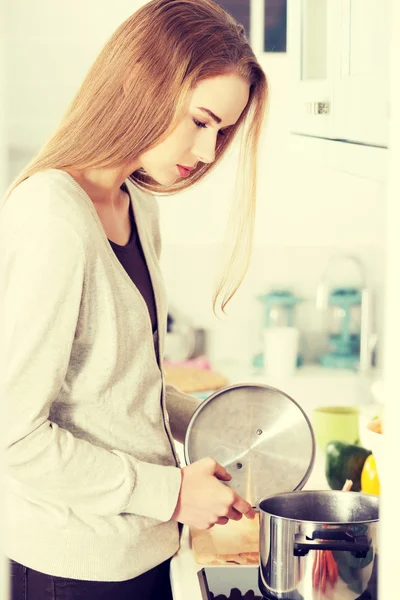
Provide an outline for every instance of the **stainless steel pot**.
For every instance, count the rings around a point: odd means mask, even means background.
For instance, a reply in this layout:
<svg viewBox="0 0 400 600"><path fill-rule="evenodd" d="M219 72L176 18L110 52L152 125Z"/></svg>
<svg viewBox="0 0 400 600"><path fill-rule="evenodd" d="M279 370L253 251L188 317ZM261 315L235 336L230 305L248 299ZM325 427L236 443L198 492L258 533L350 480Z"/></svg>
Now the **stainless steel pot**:
<svg viewBox="0 0 400 600"><path fill-rule="evenodd" d="M376 598L376 583L372 593L366 591L373 589L371 578L377 559L377 540L379 512L379 498L361 493L334 491L307 491L283 493L263 499L259 504L260 512L260 551L259 588L265 598L273 600L354 600L360 598Z"/></svg>
<svg viewBox="0 0 400 600"><path fill-rule="evenodd" d="M260 511L260 550L259 589L266 599L277 600L376 600L376 593L362 595L374 587L372 583L377 562L377 536L379 501L378 497L352 492L328 491L301 491L310 476L315 456L315 439L310 422L302 408L287 394L269 386L257 384L240 384L220 390L205 400L193 414L186 433L185 444L186 465L210 455L231 473L232 479L228 484ZM330 581L328 566L337 570L337 578ZM319 568L318 560L325 565L323 569Z"/></svg>

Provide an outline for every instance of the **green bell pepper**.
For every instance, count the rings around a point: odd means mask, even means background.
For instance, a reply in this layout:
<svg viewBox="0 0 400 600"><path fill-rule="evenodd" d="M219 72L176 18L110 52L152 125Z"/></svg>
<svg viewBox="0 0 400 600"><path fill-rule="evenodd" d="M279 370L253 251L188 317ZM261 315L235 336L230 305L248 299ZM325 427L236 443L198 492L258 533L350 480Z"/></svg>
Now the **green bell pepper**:
<svg viewBox="0 0 400 600"><path fill-rule="evenodd" d="M352 491L358 492L361 491L361 475L364 464L371 452L362 447L334 440L329 443L326 448L326 459L325 472L327 481L331 489L336 490L341 490L348 478L353 481Z"/></svg>

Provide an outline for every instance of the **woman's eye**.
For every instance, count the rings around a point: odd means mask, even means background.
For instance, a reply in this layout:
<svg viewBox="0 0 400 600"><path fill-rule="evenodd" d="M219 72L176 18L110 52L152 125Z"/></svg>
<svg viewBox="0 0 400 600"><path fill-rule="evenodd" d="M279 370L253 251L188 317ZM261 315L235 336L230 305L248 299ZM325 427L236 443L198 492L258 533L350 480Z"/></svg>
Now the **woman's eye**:
<svg viewBox="0 0 400 600"><path fill-rule="evenodd" d="M193 118L193 121L198 128L202 128L206 129L207 127L206 123L201 122ZM225 136L225 133L219 130L218 135L223 136Z"/></svg>

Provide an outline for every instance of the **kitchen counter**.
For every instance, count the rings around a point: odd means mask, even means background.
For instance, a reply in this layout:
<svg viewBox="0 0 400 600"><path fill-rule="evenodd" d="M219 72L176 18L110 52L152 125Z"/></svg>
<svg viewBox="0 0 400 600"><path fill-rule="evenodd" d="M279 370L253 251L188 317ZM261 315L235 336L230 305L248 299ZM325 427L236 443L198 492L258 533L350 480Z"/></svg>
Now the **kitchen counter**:
<svg viewBox="0 0 400 600"><path fill-rule="evenodd" d="M379 379L379 369L372 369L366 374L347 369L337 369L329 368L316 364L305 365L297 369L293 376L282 380L268 377L260 370L248 367L241 363L227 362L213 363L213 368L228 378L231 384L246 383L256 383L265 384L280 389L285 392L298 402L307 413L311 414L313 407L324 405L367 405L375 402L372 392L373 387Z"/></svg>
<svg viewBox="0 0 400 600"><path fill-rule="evenodd" d="M332 370L317 366L304 367L298 370L294 377L283 382L266 380L262 373L255 372L230 363L218 366L221 373L229 377L231 384L242 383L261 383L276 387L287 393L300 404L310 419L314 408L323 405L372 405L370 390L371 385L377 376L373 373L368 377L361 376L354 372L345 370ZM181 548L171 561L171 582L174 600L203 600L198 577L198 573L203 567L197 563L192 552L188 527L185 526L182 533ZM325 455L317 449L313 471L304 489L329 489L324 472L325 468ZM177 443L177 449L183 464L185 464L182 445ZM247 565L239 568L249 568Z"/></svg>

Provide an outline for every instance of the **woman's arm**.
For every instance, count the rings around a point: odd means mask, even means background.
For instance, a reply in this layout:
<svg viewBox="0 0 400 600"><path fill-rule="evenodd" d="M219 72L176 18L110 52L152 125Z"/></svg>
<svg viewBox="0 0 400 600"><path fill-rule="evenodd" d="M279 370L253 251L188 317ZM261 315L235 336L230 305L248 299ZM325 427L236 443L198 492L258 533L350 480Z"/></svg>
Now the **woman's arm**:
<svg viewBox="0 0 400 600"><path fill-rule="evenodd" d="M45 499L79 507L99 515L117 515L123 513L133 513L166 521L170 519L176 506L181 483L181 472L179 468L146 463L118 450L108 450L76 437L50 420L50 409L63 383L67 370L78 319L84 282L85 258L81 240L74 228L65 220L53 215L46 214L27 224L27 219L4 219L0 224L0 395L2 406L1 427L4 469L10 485L17 485L19 489L30 488Z"/></svg>
<svg viewBox="0 0 400 600"><path fill-rule="evenodd" d="M184 442L186 431L191 418L195 410L202 401L199 399L186 394L180 391L172 385L166 385L166 406L169 418L170 426L173 437L180 443Z"/></svg>

